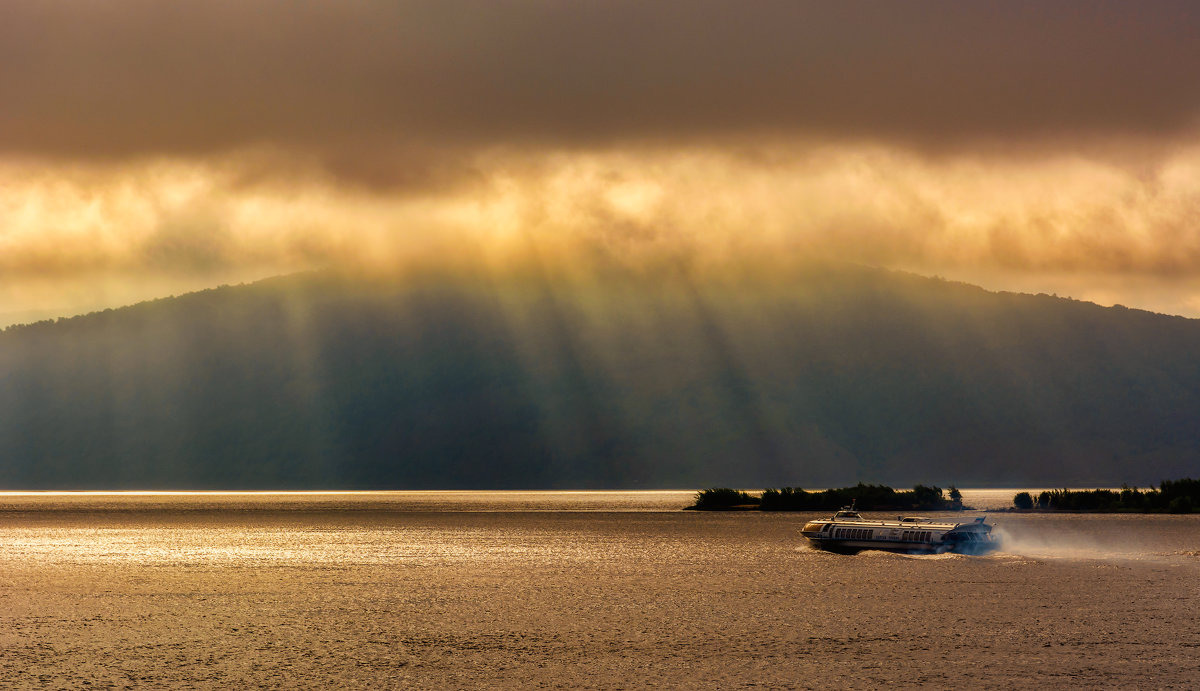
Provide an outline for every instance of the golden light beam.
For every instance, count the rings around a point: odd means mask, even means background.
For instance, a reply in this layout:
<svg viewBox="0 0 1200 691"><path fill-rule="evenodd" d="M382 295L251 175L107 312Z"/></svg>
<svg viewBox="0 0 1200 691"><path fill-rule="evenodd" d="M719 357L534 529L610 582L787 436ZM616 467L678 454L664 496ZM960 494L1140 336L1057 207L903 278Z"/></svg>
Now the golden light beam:
<svg viewBox="0 0 1200 691"><path fill-rule="evenodd" d="M1002 288L1011 286L1195 315L1200 271L1200 137L1148 162L1110 157L964 156L936 158L888 147L764 140L753 147L657 148L554 152L539 156L500 150L482 152L463 165L469 171L458 184L398 195L342 184L317 165L294 159L291 175L246 177L250 158L242 154L206 160L160 159L105 166L62 165L33 159L0 161L0 315L62 314L309 268L369 266L378 270L462 253L496 262L522 261L532 234L543 254L565 265L602 261L637 262L684 256L698 268L758 261L754 257L783 255L864 263L931 273Z"/></svg>

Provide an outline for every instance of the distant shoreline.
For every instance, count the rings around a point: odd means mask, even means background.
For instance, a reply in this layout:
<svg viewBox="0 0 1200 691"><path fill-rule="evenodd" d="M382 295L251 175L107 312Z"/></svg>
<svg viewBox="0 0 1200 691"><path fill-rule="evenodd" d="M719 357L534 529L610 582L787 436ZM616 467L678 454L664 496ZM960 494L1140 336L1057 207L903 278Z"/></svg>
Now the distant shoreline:
<svg viewBox="0 0 1200 691"><path fill-rule="evenodd" d="M1119 489L1071 490L1067 489L1042 491L1035 497L1029 492L1020 492L1014 496L1013 503L1006 511L1025 513L1154 513L1187 514L1200 512L1200 480L1185 478L1177 480L1165 480L1160 483L1159 488L1142 490L1125 486Z"/></svg>
<svg viewBox="0 0 1200 691"><path fill-rule="evenodd" d="M759 494L727 488L709 488L696 493L694 503L683 510L705 511L833 511L852 504L862 511L980 511L1000 513L1110 513L1183 514L1200 513L1200 480L1185 478L1178 480L1163 480L1157 488L1140 489L1124 486L1118 489L1108 489L1021 491L1014 494L1011 506L977 509L963 505L961 492L951 485L948 493L935 486L916 485L912 490L896 490L888 486L859 484L853 487L808 491L797 488L765 489Z"/></svg>
<svg viewBox="0 0 1200 691"><path fill-rule="evenodd" d="M963 506L961 492L951 485L948 494L937 486L916 485L912 490L898 490L882 485L868 485L861 483L856 486L810 492L799 488L764 489L759 495L729 488L710 488L697 492L694 503L683 510L708 511L830 511L853 505L864 511L951 511L974 510Z"/></svg>

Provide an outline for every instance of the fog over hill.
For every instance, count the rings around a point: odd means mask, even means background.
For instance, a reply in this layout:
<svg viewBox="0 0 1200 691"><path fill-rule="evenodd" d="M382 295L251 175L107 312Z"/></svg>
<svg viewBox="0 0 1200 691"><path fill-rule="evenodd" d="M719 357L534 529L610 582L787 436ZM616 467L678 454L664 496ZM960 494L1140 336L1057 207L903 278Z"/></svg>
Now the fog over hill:
<svg viewBox="0 0 1200 691"><path fill-rule="evenodd" d="M531 267L489 271L426 269L388 280L317 272L210 290L69 319L11 328L0 335L0 488L634 488L728 486L835 486L860 481L975 486L1144 484L1198 473L1200 462L1200 321L1050 297L991 293L971 286L875 269L825 266L762 272L609 269L570 273Z"/></svg>

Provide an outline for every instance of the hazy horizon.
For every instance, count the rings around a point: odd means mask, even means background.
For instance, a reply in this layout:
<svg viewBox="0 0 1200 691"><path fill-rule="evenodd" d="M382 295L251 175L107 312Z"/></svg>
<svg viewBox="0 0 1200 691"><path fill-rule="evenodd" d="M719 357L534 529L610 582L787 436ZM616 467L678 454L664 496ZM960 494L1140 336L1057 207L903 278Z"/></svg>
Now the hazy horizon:
<svg viewBox="0 0 1200 691"><path fill-rule="evenodd" d="M241 280L220 281L212 284L206 281L197 286L163 294L154 294L139 298L130 298L130 302L94 303L82 305L70 310L49 309L18 312L0 313L0 331L13 326L21 326L42 322L84 316L108 310L115 310L155 301L183 296L219 287L249 285L274 279L283 279L309 273L315 269L303 269L280 274L270 274L258 277L247 277ZM1045 291L1019 285L1011 287L995 287L942 275L928 275L917 272L898 269L890 270L925 278L935 278L980 288L989 293L999 294L1010 293L1024 295L1052 295L1052 297L1110 307L1116 305L1166 316L1176 316L1188 319L1200 319L1200 315L1194 316L1157 311L1134 304L1111 303L1105 304L1067 294L1052 294ZM400 279L404 275L405 270L386 273ZM368 275L379 277L378 268L372 268ZM885 267L863 266L869 269Z"/></svg>

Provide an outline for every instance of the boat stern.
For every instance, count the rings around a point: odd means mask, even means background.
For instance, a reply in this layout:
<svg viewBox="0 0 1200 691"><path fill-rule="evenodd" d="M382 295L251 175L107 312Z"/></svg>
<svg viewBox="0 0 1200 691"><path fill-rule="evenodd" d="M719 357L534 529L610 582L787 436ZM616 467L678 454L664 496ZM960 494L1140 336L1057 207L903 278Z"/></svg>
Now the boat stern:
<svg viewBox="0 0 1200 691"><path fill-rule="evenodd" d="M986 524L982 516L974 522L967 524L961 524L945 534L942 539L948 551L961 554L974 555L981 555L1000 549L1000 539L992 533L992 526Z"/></svg>

